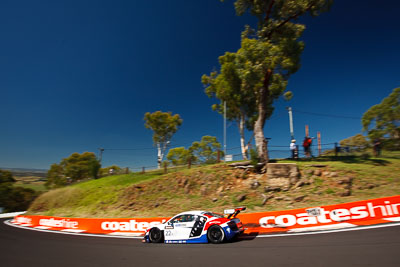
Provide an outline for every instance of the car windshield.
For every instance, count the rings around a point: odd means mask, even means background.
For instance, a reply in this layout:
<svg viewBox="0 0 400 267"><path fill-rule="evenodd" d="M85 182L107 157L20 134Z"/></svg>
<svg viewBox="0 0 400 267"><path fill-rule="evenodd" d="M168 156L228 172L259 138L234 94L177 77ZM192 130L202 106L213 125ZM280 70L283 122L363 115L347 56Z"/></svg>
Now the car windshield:
<svg viewBox="0 0 400 267"><path fill-rule="evenodd" d="M204 215L206 215L218 218L224 218L224 216L223 215L210 212L205 212Z"/></svg>

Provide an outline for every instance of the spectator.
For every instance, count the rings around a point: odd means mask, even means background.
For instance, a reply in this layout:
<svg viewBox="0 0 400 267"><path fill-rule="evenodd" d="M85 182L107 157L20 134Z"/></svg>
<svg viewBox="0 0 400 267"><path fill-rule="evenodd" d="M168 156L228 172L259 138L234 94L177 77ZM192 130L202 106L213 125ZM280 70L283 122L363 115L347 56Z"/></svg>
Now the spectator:
<svg viewBox="0 0 400 267"><path fill-rule="evenodd" d="M298 151L296 143L296 140L293 139L290 144L290 148L292 157L292 159L297 159L298 157Z"/></svg>
<svg viewBox="0 0 400 267"><path fill-rule="evenodd" d="M312 157L313 157L312 152L312 139L315 139L312 137L308 137L308 141L307 139L308 143L308 148L309 156Z"/></svg>
<svg viewBox="0 0 400 267"><path fill-rule="evenodd" d="M305 137L303 141L303 143L304 153L306 157L310 157L310 146L309 137Z"/></svg>
<svg viewBox="0 0 400 267"><path fill-rule="evenodd" d="M312 139L315 139L311 137L305 137L303 143L304 152L306 157L312 157L312 153L311 149L312 143Z"/></svg>
<svg viewBox="0 0 400 267"><path fill-rule="evenodd" d="M374 155L375 157L379 157L381 154L381 142L379 138L377 138L374 140L373 147Z"/></svg>

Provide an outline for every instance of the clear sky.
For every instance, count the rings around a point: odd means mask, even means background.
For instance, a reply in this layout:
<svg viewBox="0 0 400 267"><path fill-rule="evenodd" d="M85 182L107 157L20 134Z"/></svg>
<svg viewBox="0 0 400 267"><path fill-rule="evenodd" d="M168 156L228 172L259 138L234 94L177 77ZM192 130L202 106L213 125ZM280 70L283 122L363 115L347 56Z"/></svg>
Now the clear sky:
<svg viewBox="0 0 400 267"><path fill-rule="evenodd" d="M46 168L75 152L98 152L98 148L135 150L105 150L103 157L103 166L116 164L122 167L156 166L156 151L152 143L152 132L144 127L143 114L160 110L180 114L184 123L172 139L171 147L186 146L206 135L212 135L223 141L223 118L209 107L218 100L207 98L200 77L218 67L218 57L226 51L236 51L240 44L240 34L245 24L255 22L251 16L236 17L232 1L204 0L158 0L148 1L126 0L1 0L0 5L0 167ZM304 137L304 125L309 124L312 137L320 130L323 144L332 143L361 132L360 120L345 117L360 118L369 107L378 103L400 84L400 21L398 15L400 3L394 0L371 1L354 1L336 0L330 11L316 18L302 18L307 28L302 38L306 45L302 58L302 68L289 79L288 89L294 92L291 102L277 101L274 114L265 127L266 136L271 137L270 146L289 146L290 138L286 106L293 106L295 136L299 143ZM227 143L228 153L239 154L239 139L235 123L228 123ZM271 152L271 157L288 156L286 152ZM319 116L303 112L333 115L340 117Z"/></svg>

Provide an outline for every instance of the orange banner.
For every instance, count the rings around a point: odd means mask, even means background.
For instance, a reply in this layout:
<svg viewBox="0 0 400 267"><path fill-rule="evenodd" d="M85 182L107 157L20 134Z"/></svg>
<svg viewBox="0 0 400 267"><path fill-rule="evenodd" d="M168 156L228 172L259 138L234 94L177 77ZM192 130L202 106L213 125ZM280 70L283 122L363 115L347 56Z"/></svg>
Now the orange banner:
<svg viewBox="0 0 400 267"><path fill-rule="evenodd" d="M332 205L283 211L242 214L238 216L248 229L247 233L260 233L283 232L287 232L294 229L307 228L316 230L321 229L325 226L338 225L346 226L345 224L357 226L358 225L366 225L368 221L376 223L389 223L394 218L400 218L400 196L389 197L363 201Z"/></svg>
<svg viewBox="0 0 400 267"><path fill-rule="evenodd" d="M387 223L393 221L400 221L400 196L395 196L370 200L341 204L292 210L242 214L238 216L246 228L245 234L263 234L281 232L292 232L304 230L322 230L331 227L347 227L383 223ZM12 222L15 224L43 229L72 232L80 232L100 234L131 235L143 235L147 228L151 227L156 224L164 222L169 219L167 217L155 218L126 218L122 219L118 218L109 219L91 218L68 218L47 216L19 215L14 218Z"/></svg>

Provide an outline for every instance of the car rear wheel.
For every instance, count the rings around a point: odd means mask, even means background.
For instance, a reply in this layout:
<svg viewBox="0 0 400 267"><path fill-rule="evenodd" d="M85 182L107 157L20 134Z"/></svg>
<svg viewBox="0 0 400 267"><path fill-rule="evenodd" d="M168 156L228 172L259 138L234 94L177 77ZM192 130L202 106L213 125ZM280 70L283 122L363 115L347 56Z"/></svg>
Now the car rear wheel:
<svg viewBox="0 0 400 267"><path fill-rule="evenodd" d="M163 240L163 234L161 230L157 228L152 228L149 233L149 238L150 242L155 243L161 243Z"/></svg>
<svg viewBox="0 0 400 267"><path fill-rule="evenodd" d="M221 227L217 225L213 225L208 229L207 236L210 243L217 244L221 243L224 241L225 235L224 231Z"/></svg>

